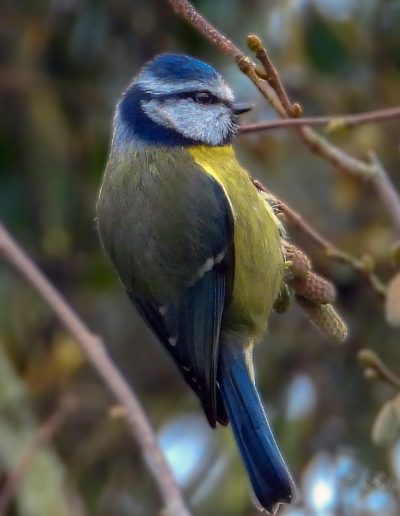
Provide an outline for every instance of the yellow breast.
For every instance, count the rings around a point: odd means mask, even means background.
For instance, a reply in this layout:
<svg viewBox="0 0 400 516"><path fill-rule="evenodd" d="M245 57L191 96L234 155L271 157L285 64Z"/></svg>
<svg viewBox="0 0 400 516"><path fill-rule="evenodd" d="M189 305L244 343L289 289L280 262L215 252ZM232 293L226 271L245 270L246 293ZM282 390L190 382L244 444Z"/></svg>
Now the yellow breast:
<svg viewBox="0 0 400 516"><path fill-rule="evenodd" d="M229 330L249 333L256 338L265 330L267 320L282 283L283 271L283 258L280 245L279 224L271 208L254 186L248 174L239 164L231 146L217 147L198 146L189 148L189 153L198 164L222 186L231 204L234 220L235 272L232 301L224 320L224 326Z"/></svg>

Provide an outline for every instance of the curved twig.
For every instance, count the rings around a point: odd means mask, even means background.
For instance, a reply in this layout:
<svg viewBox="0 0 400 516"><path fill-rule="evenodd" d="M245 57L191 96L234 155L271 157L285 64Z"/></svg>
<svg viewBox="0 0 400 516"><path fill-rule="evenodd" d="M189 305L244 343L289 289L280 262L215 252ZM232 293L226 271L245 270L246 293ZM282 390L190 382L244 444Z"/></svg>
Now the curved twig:
<svg viewBox="0 0 400 516"><path fill-rule="evenodd" d="M46 278L6 230L0 222L0 256L17 270L21 275L35 290L55 314L60 322L75 339L91 364L97 371L100 377L119 403L123 406L126 412L126 419L132 434L146 457L153 477L166 506L166 513L171 516L191 516L171 471L159 447L156 437L149 421L136 396L117 368L108 356L102 339L91 332L75 313L56 289Z"/></svg>

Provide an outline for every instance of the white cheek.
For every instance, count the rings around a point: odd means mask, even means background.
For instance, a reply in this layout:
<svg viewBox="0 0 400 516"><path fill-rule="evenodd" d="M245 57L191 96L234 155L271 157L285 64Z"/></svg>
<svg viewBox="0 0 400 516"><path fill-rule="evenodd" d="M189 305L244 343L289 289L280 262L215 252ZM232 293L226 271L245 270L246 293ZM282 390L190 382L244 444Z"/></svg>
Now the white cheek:
<svg viewBox="0 0 400 516"><path fill-rule="evenodd" d="M141 106L146 115L157 124L169 129L173 130L182 136L189 139L211 145L221 145L232 130L232 122L230 110L224 106L217 105L203 106L189 99L183 99L179 101L161 102L157 100L142 102Z"/></svg>
<svg viewBox="0 0 400 516"><path fill-rule="evenodd" d="M174 116L175 130L186 137L198 141L212 145L219 145L225 140L232 128L232 122L230 113L225 107L219 106L202 106L192 101L183 101L179 103L179 109L176 109L176 105L170 114L171 118Z"/></svg>

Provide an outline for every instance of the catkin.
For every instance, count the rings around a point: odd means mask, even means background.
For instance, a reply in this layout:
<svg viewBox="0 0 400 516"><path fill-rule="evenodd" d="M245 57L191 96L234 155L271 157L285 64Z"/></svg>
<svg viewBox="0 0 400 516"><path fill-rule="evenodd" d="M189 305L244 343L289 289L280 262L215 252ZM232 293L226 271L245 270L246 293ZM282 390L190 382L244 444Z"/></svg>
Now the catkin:
<svg viewBox="0 0 400 516"><path fill-rule="evenodd" d="M325 335L329 338L338 342L343 342L346 338L348 334L347 326L331 304L317 304L306 299L299 295L296 295L296 299L316 328L317 328Z"/></svg>

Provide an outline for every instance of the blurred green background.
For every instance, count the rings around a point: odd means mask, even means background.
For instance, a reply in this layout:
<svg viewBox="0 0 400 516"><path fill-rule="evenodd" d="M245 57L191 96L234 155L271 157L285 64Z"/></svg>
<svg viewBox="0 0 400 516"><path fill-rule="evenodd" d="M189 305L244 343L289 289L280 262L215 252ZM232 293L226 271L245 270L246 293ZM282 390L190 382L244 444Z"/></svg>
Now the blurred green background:
<svg viewBox="0 0 400 516"><path fill-rule="evenodd" d="M105 338L110 353L138 393L170 459L195 515L254 516L247 480L228 428L209 431L196 400L130 305L100 247L95 230L94 207L109 144L113 108L122 90L145 61L163 50L184 52L204 59L221 70L239 97L257 104L247 122L275 117L266 103L233 63L175 16L163 0L74 0L22 1L1 0L0 13L0 217L87 324ZM372 347L400 373L400 334L385 323L382 304L359 277L344 267L327 262L294 233L290 236L312 256L316 270L334 281L339 290L338 308L351 329L346 346L332 346L311 326L295 303L286 315L273 315L269 334L257 352L257 378L278 439L299 486L298 509L280 512L293 515L400 515L400 444L378 449L371 443L370 430L377 411L395 392L385 385L366 382L356 356L359 348ZM0 489L35 433L65 393L76 393L81 404L52 442L36 459L7 514L26 516L122 516L158 514L161 500L123 421L108 416L113 401L76 346L35 293L5 264L0 262ZM197 0L194 4L244 50L246 34L257 33L263 38L293 99L300 101L308 115L365 111L400 104L400 0ZM388 216L371 186L341 173L302 146L291 131L281 131L237 137L236 147L242 163L338 246L357 255L369 252L377 261L379 274L386 281L394 274L388 251L396 236ZM374 148L387 167L396 186L400 188L399 122L365 126L333 136L334 143L361 158Z"/></svg>

